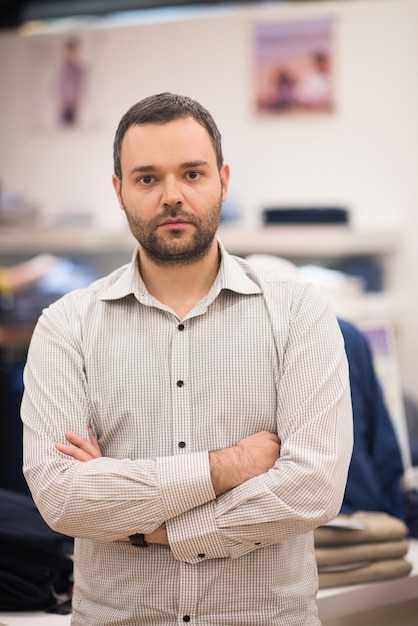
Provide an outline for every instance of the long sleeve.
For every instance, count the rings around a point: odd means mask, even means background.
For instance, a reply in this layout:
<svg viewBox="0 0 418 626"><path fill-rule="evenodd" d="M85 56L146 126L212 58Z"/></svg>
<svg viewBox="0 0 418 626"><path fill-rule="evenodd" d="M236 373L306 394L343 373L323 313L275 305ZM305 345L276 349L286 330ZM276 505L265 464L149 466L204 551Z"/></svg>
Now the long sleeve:
<svg viewBox="0 0 418 626"><path fill-rule="evenodd" d="M198 563L198 554L205 554L205 558L237 557L268 544L283 542L299 534L307 532L337 515L342 501L352 449L352 414L347 363L343 340L335 317L320 294L307 287L300 287L302 292L289 308L289 334L285 337L277 327L276 336L280 367L277 377L277 430L282 442L280 458L272 470L243 484L206 505L194 509L170 521L167 525L172 549L178 559ZM273 300L272 319L280 310L275 313Z"/></svg>
<svg viewBox="0 0 418 626"><path fill-rule="evenodd" d="M45 520L56 530L71 536L92 538L108 541L116 540L136 532L150 532L167 520L215 498L210 478L208 454L202 451L187 455L167 456L134 460L127 458L101 458L85 463L78 462L56 451L55 442L65 442L65 433L70 430L86 436L88 427L92 424L93 412L85 365L85 356L81 348L80 325L69 323L60 302L43 314L32 338L24 377L25 389L22 407L22 417L24 424L24 472L36 503Z"/></svg>

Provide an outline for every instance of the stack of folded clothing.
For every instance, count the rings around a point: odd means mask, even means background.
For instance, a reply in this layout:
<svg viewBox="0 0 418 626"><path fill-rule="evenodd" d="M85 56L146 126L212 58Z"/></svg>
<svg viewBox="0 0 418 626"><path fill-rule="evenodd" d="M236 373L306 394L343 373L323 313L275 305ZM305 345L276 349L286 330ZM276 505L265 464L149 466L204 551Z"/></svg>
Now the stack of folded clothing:
<svg viewBox="0 0 418 626"><path fill-rule="evenodd" d="M408 542L406 538L408 531L407 527L402 520L384 513L359 511L353 514L341 514L332 522L316 529L314 533L316 558L318 567L319 583L319 589L392 579L408 576L412 569L412 565L405 557L408 551Z"/></svg>

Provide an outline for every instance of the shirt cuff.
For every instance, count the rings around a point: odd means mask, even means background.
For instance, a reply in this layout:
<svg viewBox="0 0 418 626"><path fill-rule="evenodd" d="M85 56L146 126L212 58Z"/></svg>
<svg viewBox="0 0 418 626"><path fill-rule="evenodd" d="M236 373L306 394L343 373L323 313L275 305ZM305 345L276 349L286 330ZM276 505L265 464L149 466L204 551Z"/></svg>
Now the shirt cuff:
<svg viewBox="0 0 418 626"><path fill-rule="evenodd" d="M187 562L193 564L209 559L220 558L225 558L230 556L222 542L216 522L215 517L215 502L210 502L205 506L201 506L190 511L179 518L175 518L167 521L166 525L169 543L173 555L177 560Z"/></svg>
<svg viewBox="0 0 418 626"><path fill-rule="evenodd" d="M183 454L167 457L156 458L156 464L162 496L167 512L166 519L171 519L199 506L216 498L211 479L208 452L198 452L200 453Z"/></svg>

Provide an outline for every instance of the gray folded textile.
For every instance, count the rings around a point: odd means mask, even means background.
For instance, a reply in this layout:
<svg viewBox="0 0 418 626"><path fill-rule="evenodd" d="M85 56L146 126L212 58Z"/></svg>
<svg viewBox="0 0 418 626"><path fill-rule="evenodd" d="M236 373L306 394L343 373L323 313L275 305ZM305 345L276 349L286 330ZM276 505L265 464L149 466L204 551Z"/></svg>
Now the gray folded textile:
<svg viewBox="0 0 418 626"><path fill-rule="evenodd" d="M365 567L373 563L372 561L360 561L346 564L323 566L318 567L318 573L328 573L345 572Z"/></svg>
<svg viewBox="0 0 418 626"><path fill-rule="evenodd" d="M392 559L377 561L363 567L347 571L318 573L319 584L319 589L335 587L386 580L399 578L408 576L412 570L412 564L404 558L399 559Z"/></svg>
<svg viewBox="0 0 418 626"><path fill-rule="evenodd" d="M348 526L352 522L361 522L363 527L357 528L332 527L326 525L318 527L314 532L315 547L339 546L379 542L404 540L408 532L406 524L401 520L382 512L368 512L360 511L353 514L340 514L337 518L338 522L344 523L346 521Z"/></svg>
<svg viewBox="0 0 418 626"><path fill-rule="evenodd" d="M401 540L397 541L391 541L368 543L363 543L356 545L329 547L316 547L315 552L318 568L348 564L353 563L392 559L404 557L408 551L409 545L407 540Z"/></svg>

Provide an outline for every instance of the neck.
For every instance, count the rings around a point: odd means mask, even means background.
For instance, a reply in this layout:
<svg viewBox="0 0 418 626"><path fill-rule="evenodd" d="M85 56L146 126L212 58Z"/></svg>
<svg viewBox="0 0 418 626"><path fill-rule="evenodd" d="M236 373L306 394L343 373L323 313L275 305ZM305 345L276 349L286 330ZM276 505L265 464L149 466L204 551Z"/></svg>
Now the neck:
<svg viewBox="0 0 418 626"><path fill-rule="evenodd" d="M217 275L220 261L217 241L215 238L206 256L189 264L169 265L159 265L147 257L143 249L139 247L139 265L142 278L150 294L163 304L172 308L181 319L208 293Z"/></svg>

